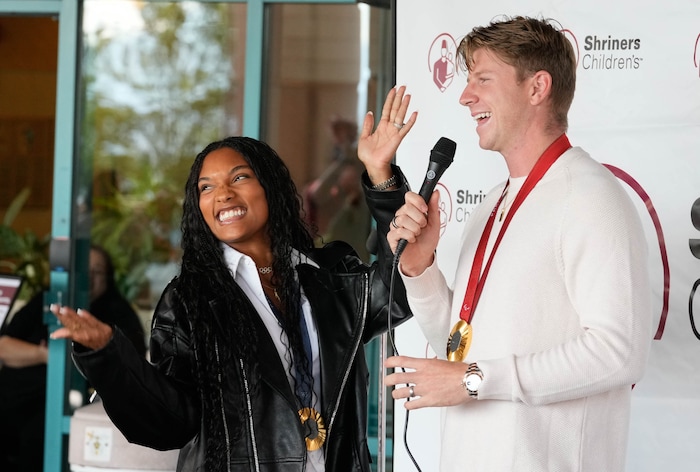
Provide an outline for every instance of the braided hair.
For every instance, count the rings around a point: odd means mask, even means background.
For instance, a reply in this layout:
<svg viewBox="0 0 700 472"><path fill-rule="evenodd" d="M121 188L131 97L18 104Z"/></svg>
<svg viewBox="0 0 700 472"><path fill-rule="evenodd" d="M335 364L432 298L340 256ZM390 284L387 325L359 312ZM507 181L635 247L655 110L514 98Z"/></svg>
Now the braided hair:
<svg viewBox="0 0 700 472"><path fill-rule="evenodd" d="M314 247L313 237L302 216L301 198L286 166L278 154L266 143L247 137L230 137L208 144L194 159L186 185L181 227L183 256L177 289L181 302L180 308L192 327L193 333L198 386L202 400L202 415L211 439L207 443L206 470L224 470L226 441L226 432L234 441L244 433L245 397L226 390L227 404L235 404L238 420L231 424L224 424L224 418L215 412L223 411L224 400L221 395L223 366L232 369L242 361L245 375L251 386L251 394L255 394L259 376L257 369L257 337L253 317L259 315L245 308L247 304L239 303L244 294L235 283L224 258L221 244L209 228L199 207L199 191L198 182L203 163L209 153L224 148L230 148L241 154L255 174L264 191L268 206L267 232L273 256L273 281L284 308L281 324L289 342L288 349L294 360L302 363L303 371L309 373L305 382L312 382L309 365L310 360L305 357L299 325L300 309L300 293L291 256L293 248L305 254ZM217 311L227 316L217 316L210 306L210 298L215 298L220 307Z"/></svg>

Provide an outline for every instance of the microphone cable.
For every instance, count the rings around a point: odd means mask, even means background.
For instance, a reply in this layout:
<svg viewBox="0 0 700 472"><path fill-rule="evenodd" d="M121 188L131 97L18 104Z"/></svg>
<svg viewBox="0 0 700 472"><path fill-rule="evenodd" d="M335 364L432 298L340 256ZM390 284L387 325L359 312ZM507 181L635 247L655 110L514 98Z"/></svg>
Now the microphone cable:
<svg viewBox="0 0 700 472"><path fill-rule="evenodd" d="M388 334L392 350L394 355L400 355L395 343L392 326L391 325L391 316L394 297L394 289L396 272L398 271L398 263L402 250L397 250L394 255L390 280L388 312L387 316L388 318ZM423 472L413 455L408 443L407 432L408 434L409 416L410 410L406 409L405 414L405 421L403 435L404 446L413 464L418 472ZM400 367L401 371L405 373L406 372L405 368ZM411 396L406 400L411 402ZM405 386L410 387L408 383Z"/></svg>
<svg viewBox="0 0 700 472"><path fill-rule="evenodd" d="M441 137L430 152L430 159L427 171L422 185L419 194L427 204L437 184L444 171L450 166L453 161L456 150L456 142L446 137ZM396 251L394 255L390 280L389 295L388 320L388 330L390 342L395 355L400 355L395 344L391 326L391 316L395 279L395 275L398 269L398 263L401 255L408 243L406 239L400 239L397 244ZM408 445L407 437L407 433L409 421L409 411L407 408L404 429L404 443L409 456L417 470L422 472ZM406 401L412 401L410 395ZM402 372L406 372L405 368L401 367ZM410 388L410 383L405 385Z"/></svg>

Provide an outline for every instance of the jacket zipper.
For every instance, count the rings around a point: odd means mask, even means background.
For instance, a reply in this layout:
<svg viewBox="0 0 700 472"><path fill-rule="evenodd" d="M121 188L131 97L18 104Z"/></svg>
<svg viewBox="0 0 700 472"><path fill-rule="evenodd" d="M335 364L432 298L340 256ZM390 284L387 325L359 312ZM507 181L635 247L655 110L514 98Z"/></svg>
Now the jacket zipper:
<svg viewBox="0 0 700 472"><path fill-rule="evenodd" d="M251 442L253 451L255 470L259 472L260 468L254 425L252 409L252 406L248 381L245 371L243 361L242 359L239 359L239 363L243 379L246 396L246 403L250 430Z"/></svg>
<svg viewBox="0 0 700 472"><path fill-rule="evenodd" d="M215 351L217 362L218 370L218 374L220 405L220 412L222 419L223 426L225 435L226 444L227 466L227 471L231 472L230 441L229 431L225 411L223 393L222 380L221 365L219 353L218 341L215 341Z"/></svg>
<svg viewBox="0 0 700 472"><path fill-rule="evenodd" d="M340 389L341 395L338 396L329 422L326 442L329 444L331 432L338 410L343 390L347 382L353 362L350 362L344 373L344 374ZM366 271L363 275L363 297L361 314L362 314L360 326L364 326L367 316L368 306L369 286L368 279L369 275ZM354 346L353 347L351 359L355 358L358 349L361 342L362 336L360 332L360 335L356 337Z"/></svg>
<svg viewBox="0 0 700 472"><path fill-rule="evenodd" d="M255 435L249 386L242 359L238 359L243 379L246 396L246 404L250 431L250 435L253 451L255 471L260 471L258 454ZM230 438L223 400L223 389L221 384L222 380L220 359L219 354L218 341L215 341L215 349L219 371L218 377L219 383L219 391L221 406L221 413L226 440L227 468L228 472L231 472L231 449Z"/></svg>
<svg viewBox="0 0 700 472"><path fill-rule="evenodd" d="M253 451L255 471L260 472L260 467L255 435L249 384L244 367L243 360L239 358L239 364L241 368L241 372L243 379L246 397L246 404L249 423L251 434L250 434ZM227 471L231 472L231 448L229 431L225 413L223 398L222 375L222 369L219 352L218 341L215 341L215 352L219 371L218 375L221 410L220 411L222 418L226 440ZM188 314L187 319L192 333L194 328ZM195 356L198 360L197 352L195 349Z"/></svg>

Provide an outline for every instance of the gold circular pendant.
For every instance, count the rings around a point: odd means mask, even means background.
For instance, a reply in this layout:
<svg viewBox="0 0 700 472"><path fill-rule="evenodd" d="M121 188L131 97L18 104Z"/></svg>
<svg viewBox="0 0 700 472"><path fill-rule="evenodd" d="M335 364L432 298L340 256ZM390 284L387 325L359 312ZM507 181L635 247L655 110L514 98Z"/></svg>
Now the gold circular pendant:
<svg viewBox="0 0 700 472"><path fill-rule="evenodd" d="M471 325L461 319L454 325L451 331L447 343L447 359L450 361L455 361L462 362L467 356L471 344L473 331Z"/></svg>
<svg viewBox="0 0 700 472"><path fill-rule="evenodd" d="M327 433L326 428L321 415L313 408L306 407L299 410L298 412L301 422L306 428L308 432L305 439L306 445L308 451L314 451L321 448L325 441Z"/></svg>

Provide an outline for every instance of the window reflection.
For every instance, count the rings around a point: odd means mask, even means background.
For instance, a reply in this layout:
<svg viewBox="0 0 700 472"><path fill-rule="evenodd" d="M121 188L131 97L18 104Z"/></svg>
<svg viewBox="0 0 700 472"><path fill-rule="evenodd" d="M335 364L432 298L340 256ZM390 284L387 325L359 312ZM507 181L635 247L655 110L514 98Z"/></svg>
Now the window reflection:
<svg viewBox="0 0 700 472"><path fill-rule="evenodd" d="M165 285L175 273L179 259L179 226L184 183L193 158L206 144L227 135L240 134L242 125L243 75L246 8L245 4L220 4L189 2L138 2L122 0L87 0L84 5L83 26L83 92L81 152L85 170L92 166L91 204L92 216L91 239L114 255L118 284L125 295L142 308L152 308Z"/></svg>
<svg viewBox="0 0 700 472"><path fill-rule="evenodd" d="M377 57L382 47L381 41L369 42L370 16L381 17L389 12L370 8L365 5L293 4L282 3L266 5L266 20L264 63L262 138L276 149L289 167L293 178L304 198L305 218L318 229L317 244L340 238L352 244L363 259L370 259L365 244L371 228L371 219L359 186L359 174L363 169L356 155L357 132L368 109L375 109L376 80L385 72L380 68L370 69L368 56Z"/></svg>
<svg viewBox="0 0 700 472"><path fill-rule="evenodd" d="M138 306L143 317L150 317L163 287L177 271L179 260L179 228L184 185L193 157L209 142L242 133L246 27L246 3L222 3L179 1L83 0L83 42L80 147L78 202L82 202L92 241L106 248L113 256L119 289ZM342 212L358 196L356 168L332 164L341 161L333 131L333 124L342 119L360 125L366 109L379 110L387 91L393 84L389 10L353 4L271 4L266 4L261 123L261 138L271 144L284 158L300 191L328 170L337 171L337 186L327 187L336 204L327 215L329 221L339 214L345 215L328 238L349 239L366 258L361 241L343 231L366 228L367 218L363 211ZM372 454L377 454L377 400L381 387L380 372L372 376L369 438ZM369 346L368 359L379 359L377 343ZM354 143L349 142L344 151L354 154ZM388 420L390 438L392 421Z"/></svg>

